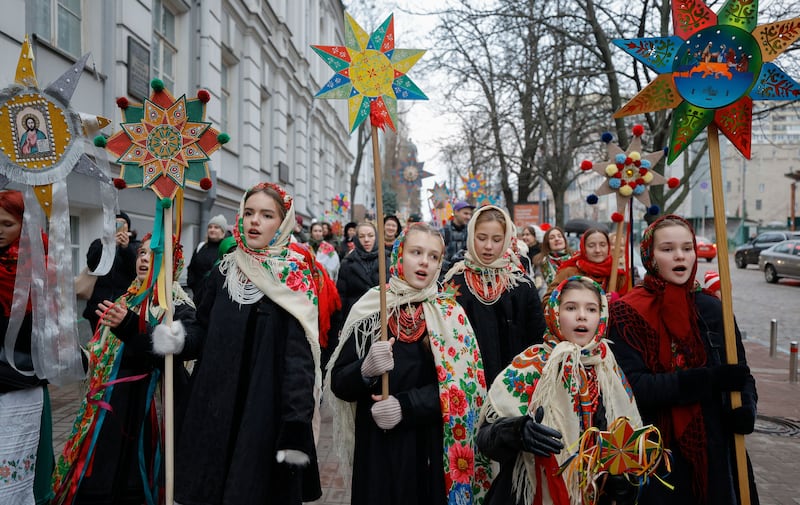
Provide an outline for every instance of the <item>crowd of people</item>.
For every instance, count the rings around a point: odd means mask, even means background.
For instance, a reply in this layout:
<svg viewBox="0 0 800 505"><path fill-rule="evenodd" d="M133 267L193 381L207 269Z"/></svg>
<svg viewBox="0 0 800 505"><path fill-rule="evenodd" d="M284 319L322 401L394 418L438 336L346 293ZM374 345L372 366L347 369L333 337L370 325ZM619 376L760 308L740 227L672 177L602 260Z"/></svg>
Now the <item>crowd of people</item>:
<svg viewBox="0 0 800 505"><path fill-rule="evenodd" d="M277 184L265 182L250 188L242 197L232 228L222 214L209 219L206 239L193 250L186 291L178 281L183 265L182 245L173 237L171 314L160 293L143 287L161 266L164 248L152 246L149 233L137 241L127 214L118 214L115 261L109 274L98 278L84 314L95 333L85 348L86 392L65 447L53 455L47 382L31 374L31 336L36 330L29 309L21 325L11 363L0 353L0 504L160 504L164 498L162 391L166 355L175 355L175 502L182 505L299 504L320 498L322 490L317 452L322 408L332 409L334 448L351 483L352 504L582 504L590 485L593 504L738 504L734 435L753 432L758 396L737 328L737 364L725 363L721 303L711 281L697 283L696 235L688 221L671 214L650 223L640 242L645 278L635 286L624 265L612 265L611 239L604 229L589 229L581 236L579 251L571 251L562 228L517 227L504 207L455 202L453 219L440 230L416 216L403 224L395 215L383 218L384 250L380 250L375 222L348 223L339 238L328 223L314 222L306 235L290 194ZM656 426L670 455L658 478L642 479L623 473L601 472L594 481L577 483L557 469L568 463L585 432L609 429L622 417L634 427ZM31 275L19 249L24 207L20 192L0 191L0 333L9 326L16 275ZM101 244L89 248L87 267L97 266ZM742 407L731 408L730 392L741 392ZM748 464L751 504L759 501ZM382 334L382 309L388 329Z"/></svg>

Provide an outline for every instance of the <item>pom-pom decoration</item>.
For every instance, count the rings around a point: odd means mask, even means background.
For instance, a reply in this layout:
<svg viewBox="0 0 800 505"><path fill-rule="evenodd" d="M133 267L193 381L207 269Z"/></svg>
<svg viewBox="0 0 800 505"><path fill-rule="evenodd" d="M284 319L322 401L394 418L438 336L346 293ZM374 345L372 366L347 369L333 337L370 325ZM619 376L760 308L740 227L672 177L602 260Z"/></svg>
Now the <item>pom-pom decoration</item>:
<svg viewBox="0 0 800 505"><path fill-rule="evenodd" d="M580 169L584 171L590 170L593 168L593 164L591 161L587 160L583 160L580 165Z"/></svg>
<svg viewBox="0 0 800 505"><path fill-rule="evenodd" d="M609 132L604 132L601 136L601 140L605 143L610 143L613 139L613 135Z"/></svg>
<svg viewBox="0 0 800 505"><path fill-rule="evenodd" d="M220 144L225 144L229 142L230 138L229 134L222 132L217 135L217 139Z"/></svg>
<svg viewBox="0 0 800 505"><path fill-rule="evenodd" d="M652 169L664 155L663 149L652 153L643 153L641 136L645 131L634 127L634 136L627 151L623 151L616 143L609 142L607 146L608 162L591 162L594 172L604 177L605 181L601 185L593 194L600 196L615 193L617 197L617 213L624 215L624 210L630 198L634 197L646 207L650 206L649 186L664 184L668 181Z"/></svg>
<svg viewBox="0 0 800 505"><path fill-rule="evenodd" d="M425 50L395 48L395 33L392 14L370 35L349 14L345 12L344 46L329 46L315 45L311 48L336 72L314 97L324 99L346 99L348 103L348 123L351 134L369 116L372 125L382 129L386 126L394 130L397 119L397 100L428 100L426 96L406 74L422 56Z"/></svg>
<svg viewBox="0 0 800 505"><path fill-rule="evenodd" d="M124 189L128 186L127 185L124 179L120 178L114 178L113 181L114 186L119 190Z"/></svg>
<svg viewBox="0 0 800 505"><path fill-rule="evenodd" d="M125 109L129 106L129 102L127 98L123 96L116 99L116 105L121 109Z"/></svg>
<svg viewBox="0 0 800 505"><path fill-rule="evenodd" d="M611 217L612 221L615 223L619 223L624 221L624 215L618 212L614 212Z"/></svg>
<svg viewBox="0 0 800 505"><path fill-rule="evenodd" d="M97 135L93 140L94 145L97 147L104 148L106 145L106 139L104 135Z"/></svg>
<svg viewBox="0 0 800 505"><path fill-rule="evenodd" d="M593 194L591 194L587 196L586 200L589 205L594 205L598 203L598 199L597 195Z"/></svg>
<svg viewBox="0 0 800 505"><path fill-rule="evenodd" d="M633 135L639 137L643 135L644 131L644 127L640 124L637 124L633 126L632 131Z"/></svg>
<svg viewBox="0 0 800 505"><path fill-rule="evenodd" d="M203 103L207 103L209 102L211 97L209 92L208 91L204 89L200 89L197 93L197 98Z"/></svg>
<svg viewBox="0 0 800 505"><path fill-rule="evenodd" d="M159 199L159 204L162 209L167 209L171 207L172 205L172 199L167 197L166 197Z"/></svg>
<svg viewBox="0 0 800 505"><path fill-rule="evenodd" d="M213 183L211 179L207 177L203 177L199 182L200 188L206 191L207 191L212 187Z"/></svg>
<svg viewBox="0 0 800 505"><path fill-rule="evenodd" d="M177 99L163 87L163 82L154 78L151 84L153 92L144 104L130 103L122 112L121 129L107 139L106 150L115 156L117 162L121 164L120 178L125 180L127 187L140 187L153 189L158 198L174 198L179 190L188 185L202 190L201 180L209 177L208 161L211 154L220 148L222 134L205 121L205 103L199 98L187 99L185 95Z"/></svg>
<svg viewBox="0 0 800 505"><path fill-rule="evenodd" d="M652 205L648 207L647 212L651 215L658 215L660 212L660 207L657 205Z"/></svg>
<svg viewBox="0 0 800 505"><path fill-rule="evenodd" d="M544 223L538 226L544 232L546 232L551 229L551 225L548 223Z"/></svg>
<svg viewBox="0 0 800 505"><path fill-rule="evenodd" d="M680 181L677 177L673 177L668 180L668 184L667 182L669 188L673 189L679 186L680 185Z"/></svg>

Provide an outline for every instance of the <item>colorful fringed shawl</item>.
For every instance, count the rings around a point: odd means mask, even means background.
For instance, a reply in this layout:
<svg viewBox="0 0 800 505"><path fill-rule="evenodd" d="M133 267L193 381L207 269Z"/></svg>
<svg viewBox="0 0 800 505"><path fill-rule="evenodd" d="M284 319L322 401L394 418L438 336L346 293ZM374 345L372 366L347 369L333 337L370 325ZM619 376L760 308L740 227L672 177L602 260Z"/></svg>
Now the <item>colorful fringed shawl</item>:
<svg viewBox="0 0 800 505"><path fill-rule="evenodd" d="M484 402L486 387L482 363L474 333L463 309L452 296L437 292L436 282L421 290L412 287L403 279L402 268L403 246L407 232L413 229L413 225L398 237L392 251L389 286L386 295L388 309L416 303L422 304L433 356L438 377L444 439L443 460L448 504L480 505L491 484L491 470L489 460L476 450L477 416ZM334 412L334 447L340 459L348 468L352 468L356 406L338 399L330 390L330 373L343 347L352 339L356 339L356 348L359 358L365 356L370 343L378 340L380 332L380 307L379 292L377 287L370 290L353 306L342 331L340 341L329 362L325 397L329 399ZM438 270L432 279L438 279Z"/></svg>

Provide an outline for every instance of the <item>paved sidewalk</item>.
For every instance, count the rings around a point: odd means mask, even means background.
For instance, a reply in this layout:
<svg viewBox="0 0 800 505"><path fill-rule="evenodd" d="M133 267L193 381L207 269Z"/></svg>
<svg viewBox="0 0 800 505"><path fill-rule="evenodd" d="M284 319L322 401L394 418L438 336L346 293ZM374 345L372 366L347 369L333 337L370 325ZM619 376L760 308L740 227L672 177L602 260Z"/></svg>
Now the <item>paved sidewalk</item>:
<svg viewBox="0 0 800 505"><path fill-rule="evenodd" d="M800 384L792 384L788 382L789 371L787 350L781 350L775 358L769 358L769 349L754 341L746 341L745 345L749 364L756 379L759 396L759 417L755 433L746 438L746 444L754 467L761 505L800 505L800 485L798 481L798 460L800 456ZM313 505L337 505L350 503L349 484L338 471L338 462L332 450L331 425L330 412L324 408L318 452L323 496ZM50 389L53 406L54 445L57 456L60 452L70 432L83 386L77 384L66 387Z"/></svg>

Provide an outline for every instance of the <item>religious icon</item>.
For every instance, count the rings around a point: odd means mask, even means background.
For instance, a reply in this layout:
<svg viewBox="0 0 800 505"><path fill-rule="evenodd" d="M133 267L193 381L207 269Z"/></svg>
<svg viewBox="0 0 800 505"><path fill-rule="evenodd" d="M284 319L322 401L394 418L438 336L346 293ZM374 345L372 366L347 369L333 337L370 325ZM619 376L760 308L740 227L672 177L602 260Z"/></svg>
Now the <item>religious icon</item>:
<svg viewBox="0 0 800 505"><path fill-rule="evenodd" d="M49 154L51 150L50 138L47 132L49 123L46 118L46 109L43 111L30 105L21 109L16 115L16 131L18 135L17 143L18 155L21 158L27 158L33 155Z"/></svg>

